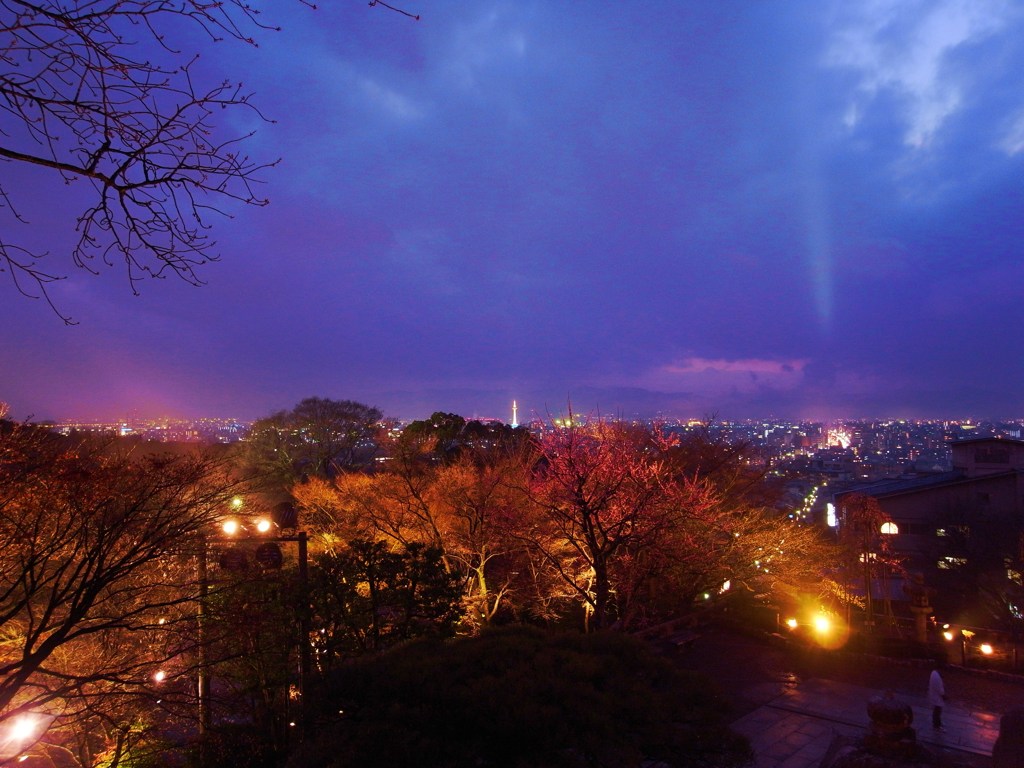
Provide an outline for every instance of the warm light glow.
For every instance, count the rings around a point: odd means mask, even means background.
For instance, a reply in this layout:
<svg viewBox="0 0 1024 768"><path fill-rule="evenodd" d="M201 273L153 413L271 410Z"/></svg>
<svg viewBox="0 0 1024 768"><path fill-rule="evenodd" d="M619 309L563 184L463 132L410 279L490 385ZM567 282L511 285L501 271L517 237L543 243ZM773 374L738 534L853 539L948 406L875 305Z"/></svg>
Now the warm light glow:
<svg viewBox="0 0 1024 768"><path fill-rule="evenodd" d="M235 535L240 529L240 525L238 521L234 519L227 519L222 525L223 532L228 535Z"/></svg>
<svg viewBox="0 0 1024 768"><path fill-rule="evenodd" d="M256 525L258 532L262 533L266 533L271 530L272 524L270 520L263 518L258 520Z"/></svg>
<svg viewBox="0 0 1024 768"><path fill-rule="evenodd" d="M163 682L166 678L166 673L162 670L157 670L153 675L153 680L157 683Z"/></svg>
<svg viewBox="0 0 1024 768"><path fill-rule="evenodd" d="M881 529L882 534L890 535L894 535L899 533L898 526L894 523L890 521L882 524Z"/></svg>
<svg viewBox="0 0 1024 768"><path fill-rule="evenodd" d="M37 738L42 724L41 720L38 716L30 714L25 714L14 719L9 728L8 735L9 740L17 744L22 745Z"/></svg>
<svg viewBox="0 0 1024 768"><path fill-rule="evenodd" d="M816 632L821 633L828 633L831 629L831 622L827 616L819 613L813 618L813 625Z"/></svg>
<svg viewBox="0 0 1024 768"><path fill-rule="evenodd" d="M943 636L947 641L951 641L954 639L954 635L952 631L947 630L943 632Z"/></svg>
<svg viewBox="0 0 1024 768"><path fill-rule="evenodd" d="M852 442L851 434L848 430L841 428L835 428L829 430L827 434L827 444L830 446L838 446L844 449L849 448Z"/></svg>
<svg viewBox="0 0 1024 768"><path fill-rule="evenodd" d="M979 647L980 651L985 655L991 655L993 652L993 647L988 643L982 643Z"/></svg>
<svg viewBox="0 0 1024 768"><path fill-rule="evenodd" d="M826 506L826 521L828 526L833 528L838 526L838 520L834 503L830 502Z"/></svg>
<svg viewBox="0 0 1024 768"><path fill-rule="evenodd" d="M791 629L796 629L798 625L797 618L790 618L786 620L786 625Z"/></svg>
<svg viewBox="0 0 1024 768"><path fill-rule="evenodd" d="M236 510L243 506L243 501L241 497L235 496L231 502L231 506Z"/></svg>

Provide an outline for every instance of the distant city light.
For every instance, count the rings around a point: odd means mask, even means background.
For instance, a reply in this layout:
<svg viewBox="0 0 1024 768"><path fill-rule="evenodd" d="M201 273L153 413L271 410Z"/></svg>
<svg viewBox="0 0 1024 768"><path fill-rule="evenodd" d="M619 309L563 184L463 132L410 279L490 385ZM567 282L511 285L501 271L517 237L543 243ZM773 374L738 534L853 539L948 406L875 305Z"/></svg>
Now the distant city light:
<svg viewBox="0 0 1024 768"><path fill-rule="evenodd" d="M844 429L836 428L828 431L828 436L827 441L829 445L836 445L844 449L846 449L850 447L852 440L850 433Z"/></svg>

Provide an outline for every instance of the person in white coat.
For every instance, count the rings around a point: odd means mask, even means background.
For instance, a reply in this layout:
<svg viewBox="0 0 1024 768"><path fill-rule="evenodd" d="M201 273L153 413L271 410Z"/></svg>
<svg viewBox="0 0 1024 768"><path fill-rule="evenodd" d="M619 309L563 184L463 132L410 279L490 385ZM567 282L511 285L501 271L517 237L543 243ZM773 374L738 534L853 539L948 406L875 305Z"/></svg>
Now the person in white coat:
<svg viewBox="0 0 1024 768"><path fill-rule="evenodd" d="M945 730L942 721L942 712L946 697L944 683L938 671L938 664L931 670L928 686L928 701L932 708L932 725L935 730L941 731Z"/></svg>

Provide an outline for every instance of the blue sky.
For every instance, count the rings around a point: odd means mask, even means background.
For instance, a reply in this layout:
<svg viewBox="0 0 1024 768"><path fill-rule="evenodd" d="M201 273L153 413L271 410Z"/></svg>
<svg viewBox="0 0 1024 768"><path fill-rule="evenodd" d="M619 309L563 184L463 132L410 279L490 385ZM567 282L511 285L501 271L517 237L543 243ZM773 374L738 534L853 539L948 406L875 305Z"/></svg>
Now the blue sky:
<svg viewBox="0 0 1024 768"><path fill-rule="evenodd" d="M169 280L145 282L134 297L119 267L95 277L74 268L66 255L74 224L74 190L34 169L2 169L27 197L31 235L48 246L52 267L70 275L51 295L80 324L67 328L43 305L0 287L0 398L17 418L113 417L127 413L259 417L313 395L366 402L400 418L420 418L436 410L509 418L512 398L524 416L565 410L700 418L1024 417L1024 87L1024 5L976 0L829 2L404 2L420 22L356 0L337 1L316 10L275 2L267 14L283 31L261 34L256 50L186 34L207 78L242 80L273 125L225 114L224 136L255 129L248 153L282 162L263 176L270 205L215 222L221 261L204 269L201 289Z"/></svg>

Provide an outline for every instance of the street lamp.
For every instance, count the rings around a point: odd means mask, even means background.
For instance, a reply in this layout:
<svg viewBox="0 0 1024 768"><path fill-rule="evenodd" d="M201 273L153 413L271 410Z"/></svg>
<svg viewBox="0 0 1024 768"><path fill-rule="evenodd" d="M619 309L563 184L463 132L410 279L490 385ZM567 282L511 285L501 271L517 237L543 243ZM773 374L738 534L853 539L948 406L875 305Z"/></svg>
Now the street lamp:
<svg viewBox="0 0 1024 768"><path fill-rule="evenodd" d="M212 724L210 680L209 670L210 666L206 608L209 596L208 551L210 544L233 545L256 544L253 557L259 565L268 570L280 568L284 562L279 544L293 542L297 544L298 568L301 603L299 613L300 632L298 681L297 688L301 702L311 671L310 627L308 577L308 541L306 532L295 530L296 517L290 505L288 509L281 512L282 521L295 533L287 534L275 533L276 524L270 518L254 518L246 520L234 516L225 519L220 526L221 535L203 537L199 560L199 593L198 616L199 644L198 697L200 748L205 751L205 743ZM248 564L248 555L244 549L233 546L222 551L219 561L221 567L228 570L243 570ZM241 498L236 497L230 505L237 511L243 506ZM303 717L299 721L305 721L305 704L301 703ZM205 754L201 754L201 762L205 765Z"/></svg>
<svg viewBox="0 0 1024 768"><path fill-rule="evenodd" d="M33 712L27 712L11 718L0 725L0 765L7 765L15 761L20 762L28 757L27 752L41 739L55 717Z"/></svg>
<svg viewBox="0 0 1024 768"><path fill-rule="evenodd" d="M828 616L823 613L817 613L813 619L813 625L815 632L819 635L824 635L831 631L832 625Z"/></svg>

